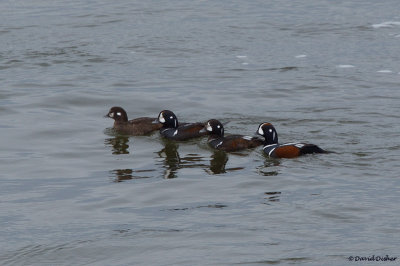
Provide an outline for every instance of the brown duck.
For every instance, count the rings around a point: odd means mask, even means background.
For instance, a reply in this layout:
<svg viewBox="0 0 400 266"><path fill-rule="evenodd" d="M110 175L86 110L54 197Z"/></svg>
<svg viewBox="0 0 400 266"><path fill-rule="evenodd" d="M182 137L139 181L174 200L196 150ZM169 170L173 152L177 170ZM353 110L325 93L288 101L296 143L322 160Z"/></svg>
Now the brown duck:
<svg viewBox="0 0 400 266"><path fill-rule="evenodd" d="M132 120L128 120L128 117L126 112L123 108L119 107L112 107L108 113L105 117L108 117L114 119L114 125L113 127L118 133L137 136L140 135L145 135L160 129L163 125L159 123L157 118L143 117L137 118Z"/></svg>

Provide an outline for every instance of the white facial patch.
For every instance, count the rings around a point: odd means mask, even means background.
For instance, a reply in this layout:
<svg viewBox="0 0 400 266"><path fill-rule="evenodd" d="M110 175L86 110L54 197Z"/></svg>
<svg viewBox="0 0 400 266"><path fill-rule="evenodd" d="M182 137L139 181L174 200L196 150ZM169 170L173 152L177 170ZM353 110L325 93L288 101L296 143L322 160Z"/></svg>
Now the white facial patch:
<svg viewBox="0 0 400 266"><path fill-rule="evenodd" d="M217 125L218 130L220 127L220 125Z"/></svg>
<svg viewBox="0 0 400 266"><path fill-rule="evenodd" d="M159 122L161 123L165 123L165 120L163 116L163 113L160 113L159 118Z"/></svg>
<svg viewBox="0 0 400 266"><path fill-rule="evenodd" d="M264 135L264 132L261 125L258 130L258 134L263 135Z"/></svg>
<svg viewBox="0 0 400 266"><path fill-rule="evenodd" d="M116 112L117 116L121 116L121 112L117 112L117 114Z"/></svg>
<svg viewBox="0 0 400 266"><path fill-rule="evenodd" d="M272 133L274 131L271 129L269 129L269 132Z"/></svg>
<svg viewBox="0 0 400 266"><path fill-rule="evenodd" d="M112 113L109 113L109 117L112 118L114 117L114 112L110 112Z"/></svg>
<svg viewBox="0 0 400 266"><path fill-rule="evenodd" d="M208 123L206 127L206 130L212 132L212 128L210 124Z"/></svg>

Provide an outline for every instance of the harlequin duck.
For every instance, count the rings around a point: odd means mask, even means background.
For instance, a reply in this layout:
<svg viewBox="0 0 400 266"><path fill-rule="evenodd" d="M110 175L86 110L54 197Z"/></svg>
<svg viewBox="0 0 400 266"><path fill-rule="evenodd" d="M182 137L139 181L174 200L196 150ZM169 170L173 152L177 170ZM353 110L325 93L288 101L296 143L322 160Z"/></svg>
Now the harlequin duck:
<svg viewBox="0 0 400 266"><path fill-rule="evenodd" d="M187 123L179 124L176 115L172 111L168 110L164 110L159 113L158 120L163 126L160 130L160 134L164 137L168 139L180 141L186 140L203 136L208 133L204 130L204 123L190 123L192 124Z"/></svg>
<svg viewBox="0 0 400 266"><path fill-rule="evenodd" d="M278 158L292 158L300 156L300 155L316 153L329 153L326 151L313 144L299 143L294 143L278 144L278 135L273 125L269 123L261 123L258 128L257 133L265 138L265 145L263 149L264 153L271 157Z"/></svg>
<svg viewBox="0 0 400 266"><path fill-rule="evenodd" d="M159 123L156 118L143 117L134 119L128 121L128 117L126 112L123 108L119 107L112 107L108 113L105 117L108 117L114 119L114 128L118 133L132 135L145 135L161 128L162 124Z"/></svg>
<svg viewBox="0 0 400 266"><path fill-rule="evenodd" d="M212 119L207 122L205 127L209 135L208 144L213 148L224 151L229 152L237 151L246 149L250 148L254 148L263 144L262 140L255 137L239 135L231 135L224 137L224 129L222 123L214 119Z"/></svg>

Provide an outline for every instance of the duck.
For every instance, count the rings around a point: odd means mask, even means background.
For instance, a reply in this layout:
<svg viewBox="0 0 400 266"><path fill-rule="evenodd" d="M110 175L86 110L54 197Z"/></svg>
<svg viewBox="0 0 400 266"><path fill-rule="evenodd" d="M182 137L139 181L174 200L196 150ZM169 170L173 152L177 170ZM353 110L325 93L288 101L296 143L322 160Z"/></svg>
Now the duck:
<svg viewBox="0 0 400 266"><path fill-rule="evenodd" d="M159 113L158 120L162 125L160 132L161 136L167 139L178 141L183 141L191 139L200 137L205 135L208 133L204 129L204 123L199 122L193 123L185 123L179 124L178 120L176 116L172 111L168 110L164 110Z"/></svg>
<svg viewBox="0 0 400 266"><path fill-rule="evenodd" d="M114 123L113 127L118 133L123 134L136 136L145 135L149 134L162 128L162 124L158 122L157 118L143 117L137 118L132 120L128 120L128 117L126 112L123 108L118 106L113 106L105 116L114 119Z"/></svg>
<svg viewBox="0 0 400 266"><path fill-rule="evenodd" d="M265 122L260 124L257 131L257 134L263 136L265 140L264 143L263 152L268 156L274 158L295 158L299 156L307 154L322 153L330 153L314 144L305 143L299 142L280 144L278 142L278 135L276 130L274 126L270 123Z"/></svg>
<svg viewBox="0 0 400 266"><path fill-rule="evenodd" d="M211 119L207 121L205 128L209 136L208 141L208 145L215 149L220 150L227 152L231 152L254 148L263 145L263 140L256 137L247 136L243 135L232 135L224 136L224 128L221 122L215 119Z"/></svg>

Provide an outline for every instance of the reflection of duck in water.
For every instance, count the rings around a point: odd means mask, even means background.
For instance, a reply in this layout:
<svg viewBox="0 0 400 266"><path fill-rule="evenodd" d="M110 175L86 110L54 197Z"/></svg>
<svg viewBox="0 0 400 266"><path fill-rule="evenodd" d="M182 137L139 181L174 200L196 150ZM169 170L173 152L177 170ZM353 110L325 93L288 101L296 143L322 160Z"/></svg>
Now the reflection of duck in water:
<svg viewBox="0 0 400 266"><path fill-rule="evenodd" d="M165 145L163 149L162 150L158 152L159 157L161 158L165 158L164 162L163 162L165 170L164 177L165 178L175 178L177 177L176 173L179 168L180 162L181 160L178 152L178 148L179 146L175 142L169 141L164 141Z"/></svg>
<svg viewBox="0 0 400 266"><path fill-rule="evenodd" d="M204 163L203 164L204 158L197 154L191 153L181 157L178 151L179 146L176 142L168 140L164 140L164 148L158 152L159 157L164 158L163 165L163 169L165 167L164 178L177 178L177 173L179 169L188 168L203 168L208 166Z"/></svg>
<svg viewBox="0 0 400 266"><path fill-rule="evenodd" d="M121 134L134 135L145 135L157 130L161 128L163 124L160 124L156 118L142 117L131 120L129 120L126 112L123 108L119 107L112 107L108 113L105 117L108 117L114 119L114 128L117 132Z"/></svg>
<svg viewBox="0 0 400 266"><path fill-rule="evenodd" d="M112 171L109 172L114 176L115 176L114 182L120 182L133 179L133 170L131 169L116 169Z"/></svg>
<svg viewBox="0 0 400 266"><path fill-rule="evenodd" d="M109 138L105 139L105 144L108 145L112 146L112 154L129 154L128 147L129 149L128 141L129 143L129 138L126 136L117 136L113 138Z"/></svg>
<svg viewBox="0 0 400 266"><path fill-rule="evenodd" d="M229 159L229 155L231 154L235 154L235 156L246 156L245 154L237 153L232 153L228 154L227 152L219 150L215 150L211 157L209 169L204 170L210 174L223 174L223 173L235 171L244 169L244 167L234 167L226 168L226 165Z"/></svg>
<svg viewBox="0 0 400 266"><path fill-rule="evenodd" d="M212 174L217 174L226 173L226 169L225 168L228 161L228 156L226 152L217 150L212 154L210 162L210 170Z"/></svg>
<svg viewBox="0 0 400 266"><path fill-rule="evenodd" d="M113 181L116 182L121 182L133 179L139 179L148 178L151 176L147 176L143 175L143 173L156 171L154 169L144 170L123 169L122 169L116 169L109 172L113 178Z"/></svg>

